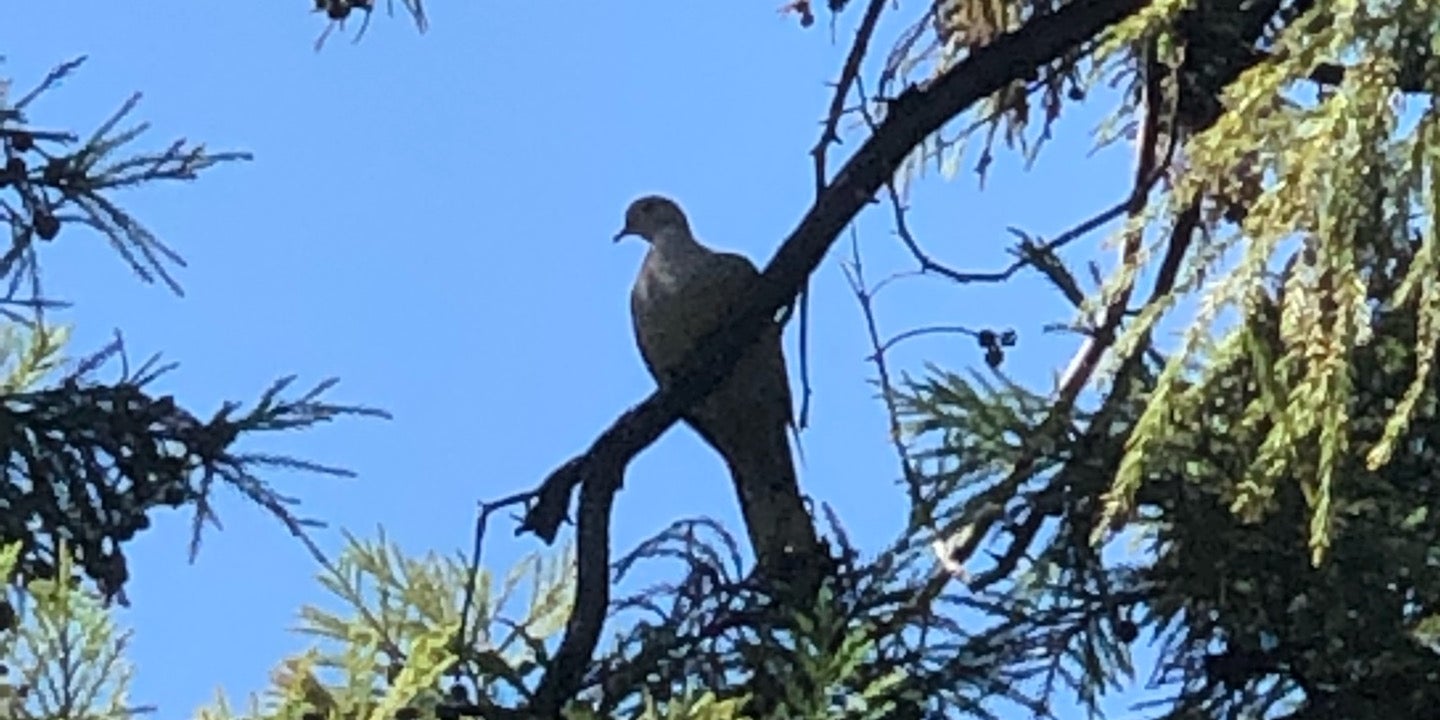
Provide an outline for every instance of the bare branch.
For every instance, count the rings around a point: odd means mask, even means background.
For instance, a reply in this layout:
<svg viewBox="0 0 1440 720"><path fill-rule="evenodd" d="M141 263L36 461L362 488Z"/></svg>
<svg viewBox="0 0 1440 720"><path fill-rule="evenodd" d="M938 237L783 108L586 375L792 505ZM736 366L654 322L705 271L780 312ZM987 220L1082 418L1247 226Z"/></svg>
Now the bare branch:
<svg viewBox="0 0 1440 720"><path fill-rule="evenodd" d="M911 338L936 334L960 334L978 338L980 332L964 326L927 326L904 331L883 342L875 343L873 352L865 358L873 361L899 343ZM873 291L867 294L867 302L873 298Z"/></svg>
<svg viewBox="0 0 1440 720"><path fill-rule="evenodd" d="M827 149L832 144L841 144L838 127L841 118L845 113L845 101L858 79L864 56L868 50L876 25L887 0L870 0L837 82L822 133L811 153L814 160L814 183L817 199L826 189L827 163ZM801 404L796 425L799 430L807 427L812 390L810 382L808 355L809 348L808 281L807 287L801 291L799 340L801 381ZM865 104L862 97L861 108Z"/></svg>
<svg viewBox="0 0 1440 720"><path fill-rule="evenodd" d="M876 368L882 401L887 411L890 439L899 460L909 495L912 515L919 512L924 507L921 496L921 479L918 475L904 443L896 394L889 372L885 354L886 345L882 345L872 302L872 295L865 282L863 267L856 234L852 226L851 231L852 258L849 266L844 268L845 274L865 318L868 335L874 350L870 358ZM918 520L912 517L911 526L929 525L928 518Z"/></svg>
<svg viewBox="0 0 1440 720"><path fill-rule="evenodd" d="M845 112L844 103L857 79L874 31L886 0L870 0L836 85L822 133L811 153L815 166L815 186L818 194L826 185L826 153L830 144L843 144L838 132L839 121Z"/></svg>
<svg viewBox="0 0 1440 720"><path fill-rule="evenodd" d="M623 465L611 464L596 475L590 475L580 488L577 534L577 566L576 593L572 610L566 624L565 634L537 688L533 705L541 718L559 717L559 711L580 685L598 642L610 602L609 562L610 524L615 494L623 480Z"/></svg>

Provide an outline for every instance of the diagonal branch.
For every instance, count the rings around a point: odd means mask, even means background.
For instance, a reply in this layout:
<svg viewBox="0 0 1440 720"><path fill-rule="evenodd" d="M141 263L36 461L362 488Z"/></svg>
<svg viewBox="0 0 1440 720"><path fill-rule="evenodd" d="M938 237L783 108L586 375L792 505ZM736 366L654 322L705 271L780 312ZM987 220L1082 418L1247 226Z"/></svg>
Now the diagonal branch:
<svg viewBox="0 0 1440 720"><path fill-rule="evenodd" d="M680 409L699 401L723 380L745 348L757 338L765 322L794 299L841 232L877 194L919 144L969 107L1144 7L1148 0L1076 0L1056 12L1035 18L1015 32L999 37L933 80L908 88L893 101L884 121L838 172L767 266L753 292L736 300L721 328L704 338L681 366L677 381L622 414L581 456L572 459L545 479L518 532L532 532L550 543L567 512L571 491L582 482L590 486L584 494L607 511L630 460L678 420ZM586 600L606 595L607 576L588 573L577 581L575 615L571 618L557 663L568 668L592 654L607 605ZM543 678L541 686L550 711L570 683L569 672ZM582 536L579 551L582 568L605 564L606 542L595 547ZM582 519L597 509L581 507Z"/></svg>
<svg viewBox="0 0 1440 720"><path fill-rule="evenodd" d="M677 381L665 390L657 390L610 425L580 457L551 474L542 486L539 503L527 514L522 528L552 542L566 509L545 507L556 502L568 503L568 496L601 457L622 467L678 420L680 409L700 400L722 381L741 352L757 337L765 320L790 303L841 232L885 184L902 161L920 142L968 107L1023 75L1028 69L1051 61L1066 49L1089 38L1148 4L1145 0L1079 0L1052 14L1040 17L1015 32L998 38L936 79L903 92L876 131L845 164L766 267L748 302L737 302L727 314L729 321L701 341L677 374Z"/></svg>

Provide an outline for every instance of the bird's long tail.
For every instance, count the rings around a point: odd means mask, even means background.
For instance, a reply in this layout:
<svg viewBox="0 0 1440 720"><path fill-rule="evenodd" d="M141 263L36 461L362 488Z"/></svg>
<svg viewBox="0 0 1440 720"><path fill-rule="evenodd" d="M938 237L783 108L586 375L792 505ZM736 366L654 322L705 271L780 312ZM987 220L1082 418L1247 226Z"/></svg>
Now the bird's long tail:
<svg viewBox="0 0 1440 720"><path fill-rule="evenodd" d="M728 458L745 523L761 569L785 575L792 574L794 562L813 563L819 547L812 518L801 496L785 426L776 426L769 432L753 431L746 452Z"/></svg>

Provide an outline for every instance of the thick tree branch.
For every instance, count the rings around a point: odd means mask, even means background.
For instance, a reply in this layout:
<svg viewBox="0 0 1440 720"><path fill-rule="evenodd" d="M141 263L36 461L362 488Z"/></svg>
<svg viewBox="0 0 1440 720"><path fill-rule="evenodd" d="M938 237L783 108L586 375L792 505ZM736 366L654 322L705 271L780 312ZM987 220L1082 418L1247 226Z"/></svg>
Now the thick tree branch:
<svg viewBox="0 0 1440 720"><path fill-rule="evenodd" d="M1000 37L926 84L909 88L893 101L884 120L837 174L767 266L753 293L736 300L723 327L705 338L683 364L675 382L624 413L586 451L547 477L519 531L530 531L550 543L556 535L575 485L591 484L583 495L607 511L630 460L677 421L680 409L700 400L724 379L741 352L755 340L766 320L791 303L841 232L878 193L907 156L925 139L979 100L990 95L1142 8L1147 0L1077 0L1057 12L1035 18L1017 31ZM603 604L578 601L561 649L573 661L590 656L607 608ZM606 544L592 545L583 532L579 549L581 566L594 567L605 561ZM570 671L541 681L551 702L566 695ZM588 572L577 581L577 595L603 597L604 590L586 586L609 581ZM556 665L568 669L574 665L557 656ZM595 508L581 508L582 518Z"/></svg>
<svg viewBox="0 0 1440 720"><path fill-rule="evenodd" d="M680 409L698 400L722 381L742 349L757 336L763 321L791 302L844 228L881 189L902 161L921 141L971 105L1143 7L1147 0L1079 0L1052 14L1040 17L1015 32L1001 37L924 86L913 86L899 96L878 128L843 167L768 264L748 302L731 307L730 321L704 339L677 374L677 381L666 390L658 390L620 416L592 444L584 454L552 473L543 484L538 505L527 515L522 528L552 542L566 510L545 507L556 502L568 502L568 496L600 458L624 466L677 420Z"/></svg>

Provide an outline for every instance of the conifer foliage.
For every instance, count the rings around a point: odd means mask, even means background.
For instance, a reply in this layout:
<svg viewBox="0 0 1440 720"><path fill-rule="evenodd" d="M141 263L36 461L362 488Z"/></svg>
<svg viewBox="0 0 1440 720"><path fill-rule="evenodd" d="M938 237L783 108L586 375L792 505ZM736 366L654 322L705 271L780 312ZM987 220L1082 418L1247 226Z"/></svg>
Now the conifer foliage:
<svg viewBox="0 0 1440 720"><path fill-rule="evenodd" d="M626 461L675 417L664 392L623 415L592 447L528 493L485 505L473 555L408 557L386 541L353 538L335 560L318 555L320 583L342 609L305 608L301 617L315 649L279 663L270 690L239 708L223 698L202 714L208 720L451 718L806 718L1057 717L1064 701L1098 712L1107 695L1142 684L1160 696L1135 715L1177 720L1431 717L1440 705L1440 406L1434 369L1440 340L1440 103L1440 6L1420 0L942 0L918 4L799 0L786 5L803 33L823 11L854 34L815 148L816 196L806 223L778 254L756 294L803 285L805 257L829 249L873 192L920 272L964 285L1003 282L1021 272L1039 273L1076 308L1068 323L1083 339L1053 386L1026 387L1005 374L1017 335L1008 329L916 328L884 340L877 288L896 279L867 277L857 244L842 259L875 348L872 360L910 510L908 527L888 547L862 552L847 541L843 520L817 504L838 562L817 596L798 602L748 575L731 532L708 519L682 519L639 547L611 558L608 521ZM272 464L336 473L334 468L231 450L238 436L381 412L321 401L330 383L292 398L281 381L248 410L229 405L205 420L146 388L167 365L129 363L118 344L77 363L61 363L65 332L47 324L37 268L46 242L86 226L102 233L141 280L169 284L178 257L106 196L113 187L192 177L213 165L246 158L182 146L125 155L144 127L125 126L133 101L89 138L38 130L28 106L79 64L70 63L29 93L0 102L0 204L13 237L0 269L9 286L0 409L1 568L17 580L0 606L0 709L19 717L126 717L120 695L95 692L64 710L36 695L71 627L88 639L90 670L123 688L123 637L89 599L69 582L72 567L106 597L118 596L126 576L122 549L155 506L192 506L203 521L214 482L228 482L299 529L288 504L255 473ZM951 180L976 152L981 176L1001 151L1036 158L1064 115L1082 103L1110 103L1098 143L1128 142L1136 153L1126 195L1052 239L1015 230L1014 264L995 271L957 270L934 260L910 222L915 184ZM573 546L528 560L497 581L478 551L499 509L525 504L523 529L550 543L563 517L577 520ZM969 332L980 344L974 368L894 367L887 352L902 339L932 332ZM638 564L670 564L669 582L616 598L610 593ZM375 5L317 1L329 35ZM1102 238L1115 253L1109 277L1080 272L1100 251ZM837 147L855 150L838 171L829 161ZM399 3L424 27L419 3ZM118 380L95 379L118 364Z"/></svg>
<svg viewBox="0 0 1440 720"><path fill-rule="evenodd" d="M0 357L5 373L0 389L0 509L0 546L16 543L21 550L13 567L19 581L56 579L59 566L72 561L106 599L121 599L128 574L124 546L149 525L148 513L159 507L189 507L195 510L194 551L204 522L213 518L208 495L217 482L230 485L298 530L304 523L291 514L290 503L255 473L267 467L286 467L342 475L345 471L287 457L234 451L234 443L243 435L306 427L347 415L384 416L381 410L332 404L320 397L336 382L328 379L306 393L287 393L295 378L276 381L249 410L231 402L204 419L170 397L149 391L152 381L175 368L156 357L132 364L118 336L108 346L69 360L63 354L66 329L51 322L57 302L43 293L40 268L44 246L70 233L99 232L141 281L181 289L171 270L184 260L113 199L115 191L165 181L189 181L215 165L250 159L244 152L211 152L181 140L153 151L134 148L149 127L132 119L140 95L133 95L87 136L49 129L63 125L32 116L32 106L83 65L83 58L60 65L23 94L0 84L0 139L5 163L0 173L0 212L11 239L0 261Z"/></svg>

